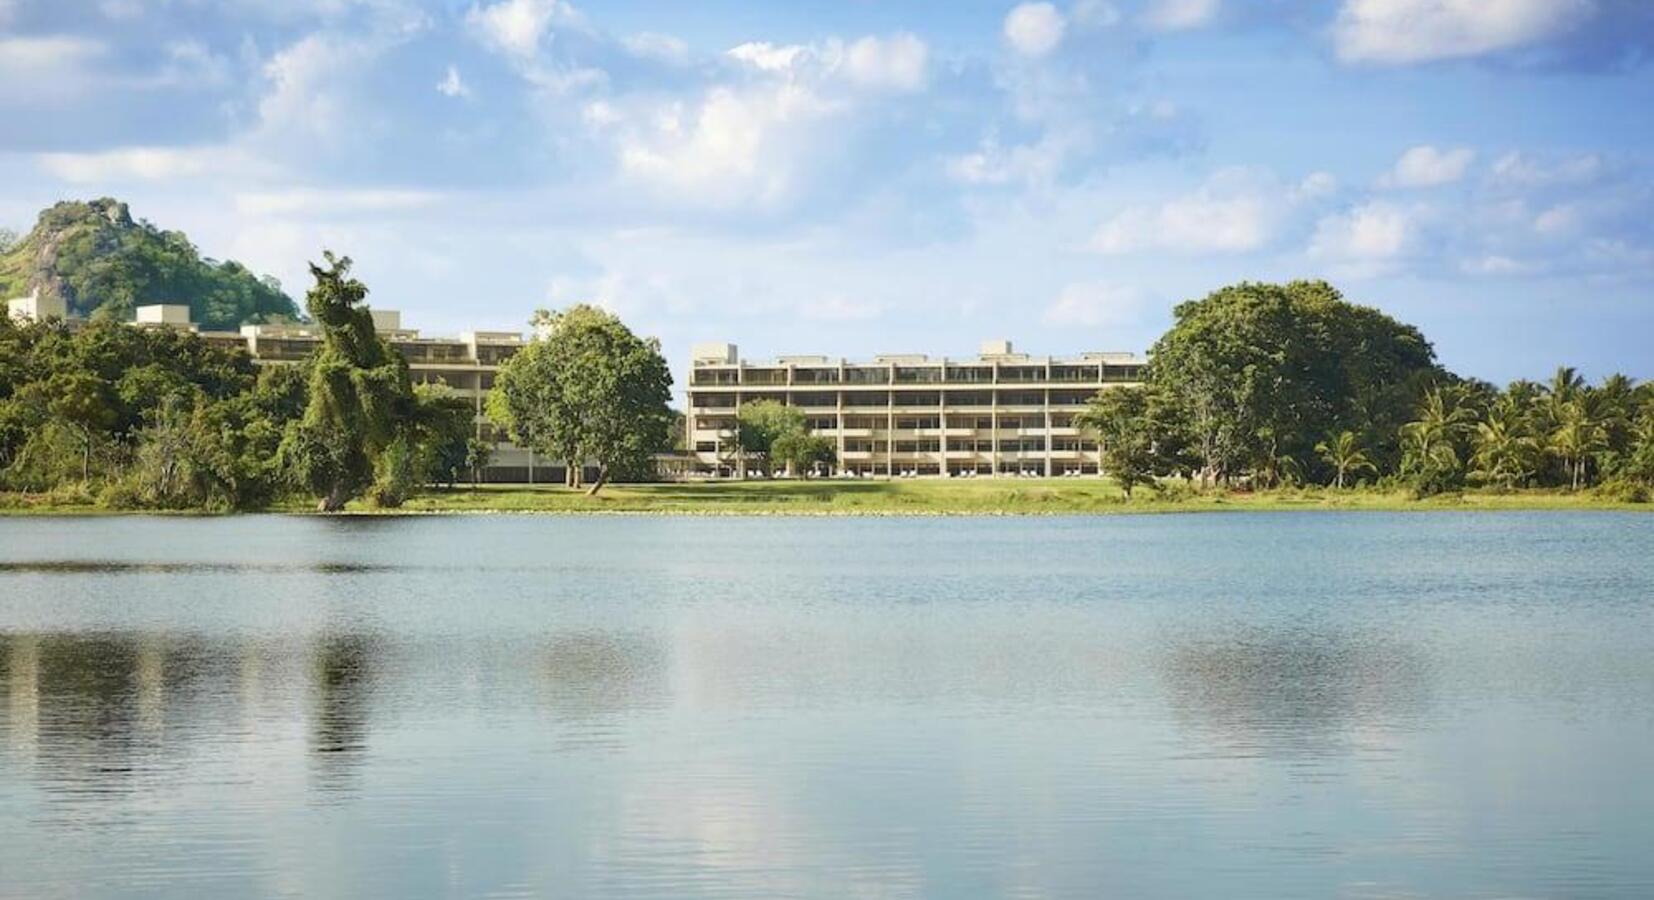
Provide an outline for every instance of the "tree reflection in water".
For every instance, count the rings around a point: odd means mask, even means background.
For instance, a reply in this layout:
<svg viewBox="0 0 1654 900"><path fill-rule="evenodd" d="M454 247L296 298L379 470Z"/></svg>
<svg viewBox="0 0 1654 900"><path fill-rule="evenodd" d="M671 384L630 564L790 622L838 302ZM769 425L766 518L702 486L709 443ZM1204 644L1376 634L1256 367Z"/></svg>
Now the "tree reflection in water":
<svg viewBox="0 0 1654 900"><path fill-rule="evenodd" d="M1357 633L1288 629L1241 628L1232 633L1178 639L1166 659L1164 675L1175 711L1222 742L1225 753L1327 755L1346 751L1356 730L1399 726L1422 712L1428 698L1432 664L1420 651L1393 639Z"/></svg>

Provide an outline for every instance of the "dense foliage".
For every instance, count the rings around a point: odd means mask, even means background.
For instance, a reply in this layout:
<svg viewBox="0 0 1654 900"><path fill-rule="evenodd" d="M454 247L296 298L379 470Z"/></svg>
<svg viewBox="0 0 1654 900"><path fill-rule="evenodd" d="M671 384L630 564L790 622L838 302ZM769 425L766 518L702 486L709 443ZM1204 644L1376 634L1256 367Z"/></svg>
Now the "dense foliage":
<svg viewBox="0 0 1654 900"><path fill-rule="evenodd" d="M204 258L182 232L162 230L144 220L133 221L125 204L108 198L86 202L62 202L42 212L34 229L20 241L0 236L0 299L39 291L64 298L71 315L128 321L137 306L165 303L190 306L193 320L210 329L234 329L244 323L297 319L298 309L273 278L259 278L239 263Z"/></svg>
<svg viewBox="0 0 1654 900"><path fill-rule="evenodd" d="M318 283L311 296L312 313L331 331L327 345L304 364L256 367L244 350L215 347L193 333L95 320L75 329L62 322L17 323L0 316L0 489L55 493L64 499L121 508L250 510L298 491L311 491L329 510L371 488L375 501L393 506L418 484L454 480L484 454L472 446L474 406L440 384L411 389L404 360L375 336L362 301L366 289L348 275L349 261L327 256L328 268L314 267Z"/></svg>
<svg viewBox="0 0 1654 900"><path fill-rule="evenodd" d="M1324 282L1296 282L1284 285L1240 284L1177 307L1175 324L1156 344L1144 387L1105 390L1077 420L1099 439L1104 469L1128 487L1173 475L1198 482L1258 487L1319 482L1342 488L1358 481L1403 484L1424 495L1475 486L1506 491L1530 486L1576 489L1603 483L1637 497L1654 485L1654 388L1615 374L1590 387L1571 369L1561 369L1548 385L1522 381L1503 389L1460 379L1436 365L1432 349L1419 332L1372 309L1347 303Z"/></svg>
<svg viewBox="0 0 1654 900"><path fill-rule="evenodd" d="M833 462L836 452L833 442L825 437L808 433L804 413L797 408L771 400L762 400L742 405L737 414L736 441L743 457L748 457L766 476L773 475L776 468L807 478ZM744 471L747 462L743 460L738 463Z"/></svg>
<svg viewBox="0 0 1654 900"><path fill-rule="evenodd" d="M671 449L673 417L668 407L672 379L657 340L638 337L614 315L586 304L558 312L538 311L532 323L538 338L502 365L489 399L489 415L521 445L553 458L594 463L598 473L589 490L594 494L609 480L643 480L651 475L654 454ZM583 464L565 466L569 486L581 486Z"/></svg>
<svg viewBox="0 0 1654 900"><path fill-rule="evenodd" d="M304 489L317 496L320 510L335 511L373 485L376 500L386 506L398 506L415 483L413 433L416 405L406 360L377 335L366 301L367 286L349 275L351 260L326 253L326 267L310 264L316 283L307 296L307 311L322 330L323 343L310 360L307 409L301 420L288 426L280 449L281 461Z"/></svg>

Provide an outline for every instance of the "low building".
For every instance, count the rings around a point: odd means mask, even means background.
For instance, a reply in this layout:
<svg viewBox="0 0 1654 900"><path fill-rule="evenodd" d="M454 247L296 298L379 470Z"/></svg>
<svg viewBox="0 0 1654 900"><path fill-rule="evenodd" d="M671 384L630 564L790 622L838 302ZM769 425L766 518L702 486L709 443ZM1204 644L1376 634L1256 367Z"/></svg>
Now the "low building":
<svg viewBox="0 0 1654 900"><path fill-rule="evenodd" d="M1146 359L1130 353L1086 353L1071 357L1037 357L1015 352L1009 340L983 343L980 355L967 359L933 359L923 355L884 355L858 362L819 356L785 356L770 362L743 361L733 343L695 344L690 362L686 439L700 475L738 478L753 473L736 440L736 417L742 404L768 399L801 409L811 432L833 439L837 450L834 474L848 477L893 476L1096 475L1100 472L1099 447L1075 427L1073 418L1099 390L1140 383Z"/></svg>

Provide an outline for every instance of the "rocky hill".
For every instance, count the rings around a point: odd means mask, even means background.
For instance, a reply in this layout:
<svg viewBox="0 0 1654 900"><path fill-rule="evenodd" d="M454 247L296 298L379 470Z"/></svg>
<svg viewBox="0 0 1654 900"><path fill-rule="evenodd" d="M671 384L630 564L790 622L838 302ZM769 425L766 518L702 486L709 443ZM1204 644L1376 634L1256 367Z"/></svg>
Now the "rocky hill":
<svg viewBox="0 0 1654 900"><path fill-rule="evenodd" d="M209 328L232 329L242 324L296 318L299 309L273 278L260 278L239 263L202 257L183 232L161 230L145 220L134 220L125 203L105 197L88 202L61 202L41 212L34 230L8 248L0 246L0 298L18 297L37 290L44 296L62 296L73 315L131 319L135 307L155 303L188 304L194 320Z"/></svg>

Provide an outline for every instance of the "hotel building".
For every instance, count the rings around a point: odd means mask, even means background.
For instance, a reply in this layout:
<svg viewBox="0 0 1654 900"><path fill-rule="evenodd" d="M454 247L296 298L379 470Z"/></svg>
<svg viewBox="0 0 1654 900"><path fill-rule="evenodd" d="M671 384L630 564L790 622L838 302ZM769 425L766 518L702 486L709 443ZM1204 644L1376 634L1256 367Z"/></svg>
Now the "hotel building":
<svg viewBox="0 0 1654 900"><path fill-rule="evenodd" d="M770 399L802 410L809 430L836 442L835 476L1094 475L1101 471L1097 442L1081 434L1072 419L1100 389L1140 383L1146 359L1129 353L1087 353L1072 357L1036 357L1013 351L1010 341L991 341L972 359L932 359L922 355L883 355L866 362L835 361L823 356L786 356L769 363L742 361L733 343L700 344L693 347L687 391L686 438L698 474L736 478L753 471L736 442L736 415L743 404Z"/></svg>

